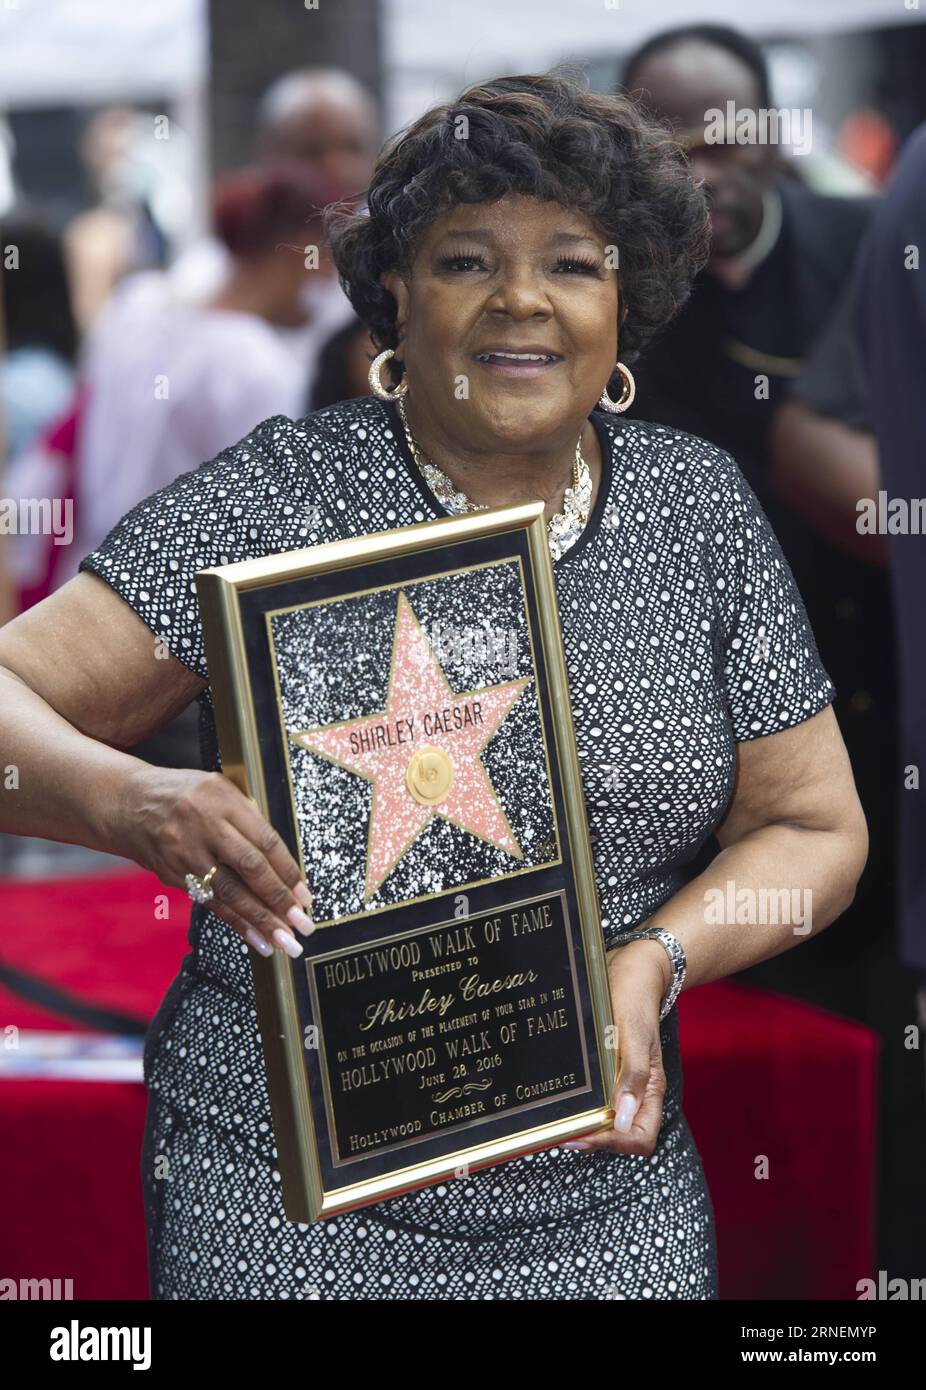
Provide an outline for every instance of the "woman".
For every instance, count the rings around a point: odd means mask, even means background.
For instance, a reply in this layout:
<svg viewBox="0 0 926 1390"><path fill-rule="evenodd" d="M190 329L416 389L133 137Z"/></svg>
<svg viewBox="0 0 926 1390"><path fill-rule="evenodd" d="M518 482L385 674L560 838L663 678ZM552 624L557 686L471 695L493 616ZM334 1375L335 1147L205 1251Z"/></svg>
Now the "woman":
<svg viewBox="0 0 926 1390"><path fill-rule="evenodd" d="M849 904L865 857L866 829L830 705L833 695L787 567L758 505L729 456L687 434L620 421L607 390L620 352L626 362L683 301L705 252L706 206L674 144L623 99L599 96L554 75L494 80L427 114L382 153L369 190L369 217L331 217L334 254L351 300L383 352L372 375L375 394L292 421L279 415L129 514L88 558L74 583L0 633L0 658L6 665L5 757L20 765L17 828L118 851L176 885L217 865L209 907L194 909L189 954L149 1034L145 1068L150 1098L143 1165L154 1298L500 1299L715 1298L715 1229L700 1162L683 1112L676 1010L659 1019L683 978L687 987L731 973L803 940L788 926L718 925L704 906L717 886L810 888L818 931ZM151 769L119 751L199 698L207 769L219 767L193 573L207 566L441 516L448 509L545 498L593 844L620 1062L614 1128L307 1227L288 1223L282 1210L247 951L302 953L298 933L311 931L309 885L253 805L218 774ZM723 849L712 867L684 887L683 867L713 830ZM663 933L617 945L625 929L645 925Z"/></svg>

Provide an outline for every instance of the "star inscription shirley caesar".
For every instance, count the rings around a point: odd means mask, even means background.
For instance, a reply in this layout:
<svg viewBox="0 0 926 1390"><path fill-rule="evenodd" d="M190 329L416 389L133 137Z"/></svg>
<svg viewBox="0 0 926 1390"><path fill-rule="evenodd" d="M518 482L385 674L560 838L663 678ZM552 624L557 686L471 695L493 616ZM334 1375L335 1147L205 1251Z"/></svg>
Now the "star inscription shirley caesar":
<svg viewBox="0 0 926 1390"><path fill-rule="evenodd" d="M522 852L479 755L530 683L529 677L517 679L473 692L453 692L404 592L399 595L385 711L313 729L289 730L293 742L369 780L373 784L365 879L365 899L371 897L436 814L520 860Z"/></svg>

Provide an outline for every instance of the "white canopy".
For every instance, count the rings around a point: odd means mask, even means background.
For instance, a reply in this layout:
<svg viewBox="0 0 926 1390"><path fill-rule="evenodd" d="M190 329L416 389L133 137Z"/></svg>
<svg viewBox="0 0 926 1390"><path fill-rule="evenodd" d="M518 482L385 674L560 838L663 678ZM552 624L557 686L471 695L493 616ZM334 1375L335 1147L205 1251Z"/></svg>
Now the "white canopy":
<svg viewBox="0 0 926 1390"><path fill-rule="evenodd" d="M444 100L475 81L504 73L544 71L558 62L610 59L630 50L659 30L683 24L707 22L730 24L757 39L831 33L920 22L926 17L926 0L461 0L383 0L384 73L388 128L403 126L435 101Z"/></svg>
<svg viewBox="0 0 926 1390"><path fill-rule="evenodd" d="M0 106L3 110L145 100L164 95L175 97L195 87L206 75L208 60L207 0L0 0Z"/></svg>
<svg viewBox="0 0 926 1390"><path fill-rule="evenodd" d="M491 72L541 70L565 58L593 57L625 50L659 29L687 21L731 22L757 37L916 23L926 16L926 0L875 0L664 0L430 0L381 0L385 79L391 105L406 106L405 82L418 93L426 83L434 96ZM0 106L4 109L144 99L189 91L205 79L208 67L208 6L203 0L0 0ZM272 24L273 9L254 4L255 22Z"/></svg>

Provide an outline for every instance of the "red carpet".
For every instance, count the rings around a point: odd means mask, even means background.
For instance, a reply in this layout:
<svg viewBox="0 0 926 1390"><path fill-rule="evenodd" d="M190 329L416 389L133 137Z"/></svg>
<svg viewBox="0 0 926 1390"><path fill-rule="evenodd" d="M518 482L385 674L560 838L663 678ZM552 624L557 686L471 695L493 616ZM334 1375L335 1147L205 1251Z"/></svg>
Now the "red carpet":
<svg viewBox="0 0 926 1390"><path fill-rule="evenodd" d="M685 1109L701 1151L717 1217L722 1298L855 1299L857 1280L872 1273L872 1209L876 1039L867 1029L800 1004L727 982L684 993L679 1002L685 1069ZM141 1083L7 1079L0 1081L0 1131L4 1136L4 1180L0 1188L0 1277L73 1279L74 1298L146 1298L147 1284L139 1163L145 1096ZM147 1020L153 1015L185 952L190 902L182 891L165 889L151 875L131 871L107 877L3 886L5 923L0 959L4 965L38 976L96 1005ZM0 988L0 1036L8 1028L74 1030L79 1026Z"/></svg>
<svg viewBox="0 0 926 1390"><path fill-rule="evenodd" d="M3 883L2 890L7 927L0 942L0 959L4 964L44 978L90 1002L148 1020L152 1017L186 953L191 902L183 890L164 887L154 876L130 869L123 874L58 880L47 883ZM75 1025L32 1004L10 998L0 990L3 1016L21 1027L70 1029Z"/></svg>
<svg viewBox="0 0 926 1390"><path fill-rule="evenodd" d="M0 1187L0 1277L73 1279L73 1298L148 1298L140 1152L146 1097L141 1083L11 1079L0 1081L0 1131L5 1137L4 1181ZM93 1004L149 1020L186 954L190 904L184 891L165 888L151 875L131 870L114 876L3 885L5 929L0 956L3 964L43 978ZM27 1002L0 987L0 1020L23 1029L86 1031L81 1025Z"/></svg>
<svg viewBox="0 0 926 1390"><path fill-rule="evenodd" d="M685 1111L701 1153L717 1216L721 1297L736 1299L857 1299L857 1280L871 1275L873 1260L874 1203L873 1140L877 1116L876 1073L878 1038L868 1028L798 1002L729 982L718 982L683 994L678 1002L685 1077Z"/></svg>

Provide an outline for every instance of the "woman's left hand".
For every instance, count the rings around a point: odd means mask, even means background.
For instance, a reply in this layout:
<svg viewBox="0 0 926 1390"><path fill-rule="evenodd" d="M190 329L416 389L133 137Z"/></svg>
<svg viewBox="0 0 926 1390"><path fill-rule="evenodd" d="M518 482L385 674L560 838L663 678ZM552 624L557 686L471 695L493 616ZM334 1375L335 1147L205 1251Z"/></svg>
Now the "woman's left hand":
<svg viewBox="0 0 926 1390"><path fill-rule="evenodd" d="M618 1071L612 1103L616 1113L614 1126L599 1130L569 1143L566 1147L648 1156L654 1152L660 1131L666 1080L662 1059L659 1015L661 1003L670 981L671 970L665 950L658 941L644 940L615 948L607 957L614 1028L612 1036L617 1052Z"/></svg>

